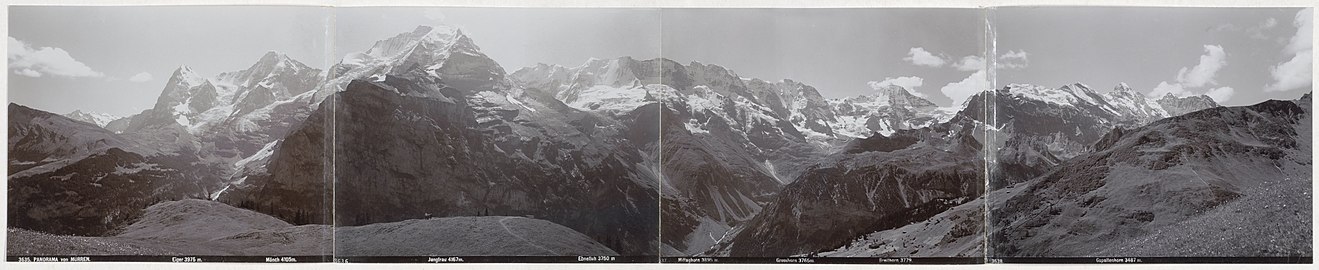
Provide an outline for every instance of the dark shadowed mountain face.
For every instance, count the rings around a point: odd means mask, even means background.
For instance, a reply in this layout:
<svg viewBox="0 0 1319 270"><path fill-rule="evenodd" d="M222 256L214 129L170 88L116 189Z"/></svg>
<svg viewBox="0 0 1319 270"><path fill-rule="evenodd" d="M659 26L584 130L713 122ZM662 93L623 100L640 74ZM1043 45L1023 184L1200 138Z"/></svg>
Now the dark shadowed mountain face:
<svg viewBox="0 0 1319 270"><path fill-rule="evenodd" d="M612 116L648 103L660 102L661 166L665 181L661 191L667 203L661 212L663 229L665 253L696 254L706 251L733 227L756 215L773 197L783 185L795 180L820 158L841 147L853 137L869 136L874 133L891 134L894 130L924 127L947 118L929 102L913 95L905 89L891 88L877 94L827 101L812 86L789 80L771 82L741 77L732 71L716 65L695 62L685 65L664 58L644 60L623 57L614 59L592 59L577 67L541 65L521 69L510 75L514 82L533 92L545 93L578 110Z"/></svg>
<svg viewBox="0 0 1319 270"><path fill-rule="evenodd" d="M94 125L14 104L9 104L9 141L8 212L9 226L59 234L102 236L137 218L143 208L156 200L177 196L176 189L181 174L143 156L154 153L137 143Z"/></svg>
<svg viewBox="0 0 1319 270"><path fill-rule="evenodd" d="M621 136L618 123L586 114L544 113L554 107L535 104L515 105L500 97L501 104L488 103L481 95L463 96L462 91L434 82L422 86L397 75L378 83L359 81L349 84L347 90L337 95L336 189L353 191L337 193L335 198L338 224L356 225L433 216L516 215L534 216L576 229L625 254L653 254L656 192L645 184L652 181L638 165L643 157L632 147L610 150L612 144L630 144ZM541 127L548 124L560 124L574 133L551 136L521 137L513 130L538 133L562 131ZM390 89L401 91L436 91L427 98L401 96ZM593 146L575 144L570 140L597 141Z"/></svg>
<svg viewBox="0 0 1319 270"><path fill-rule="evenodd" d="M876 134L870 138L855 140L842 150L819 161L792 183L785 186L763 210L744 225L729 240L720 243L714 254L736 256L791 256L835 249L864 234L895 228L921 221L952 207L974 199L983 192L983 163L979 158L981 144L975 139L976 125L965 117L957 117L951 122L921 129L899 131L891 137Z"/></svg>
<svg viewBox="0 0 1319 270"><path fill-rule="evenodd" d="M1042 176L995 191L988 196L991 212L991 256L1014 257L1058 256L1227 256L1234 257L1311 256L1310 208L1311 194L1296 190L1308 190L1311 183L1311 111L1308 97L1297 101L1269 101L1252 106L1211 108L1156 121L1147 126L1131 129L1116 129L1094 146L1094 150L1062 162Z"/></svg>
<svg viewBox="0 0 1319 270"><path fill-rule="evenodd" d="M351 55L333 69L338 76L331 78L315 92L328 98L304 123L271 148L270 157L251 160L266 169L256 170L221 198L258 203L274 202L267 211L278 216L315 210L325 176L307 170L333 163L334 192L335 224L352 226L433 217L502 215L507 216L530 216L571 228L623 255L656 255L658 175L648 161L655 159L638 145L656 144L657 136L644 135L657 120L643 119L641 115L659 116L645 110L623 111L607 116L575 109L543 93L512 86L498 65L486 57L457 29L422 27L381 42L367 52Z"/></svg>

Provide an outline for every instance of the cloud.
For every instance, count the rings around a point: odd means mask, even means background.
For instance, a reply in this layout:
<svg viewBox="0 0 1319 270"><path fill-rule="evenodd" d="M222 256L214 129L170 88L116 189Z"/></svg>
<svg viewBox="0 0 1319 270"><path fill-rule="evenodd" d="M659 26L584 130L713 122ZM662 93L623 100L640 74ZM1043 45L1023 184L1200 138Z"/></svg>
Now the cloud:
<svg viewBox="0 0 1319 270"><path fill-rule="evenodd" d="M986 68L985 60L983 57L974 55L964 57L959 61L952 64L951 66L959 70L964 71L973 71L980 70Z"/></svg>
<svg viewBox="0 0 1319 270"><path fill-rule="evenodd" d="M1023 50L1012 51L1010 49L1007 53L999 55L998 60L995 65L998 69L1021 69L1029 66L1028 54Z"/></svg>
<svg viewBox="0 0 1319 270"><path fill-rule="evenodd" d="M1222 103L1227 101L1233 96L1234 92L1234 88L1224 86L1224 87L1215 88L1208 91L1205 95L1207 95L1218 103Z"/></svg>
<svg viewBox="0 0 1319 270"><path fill-rule="evenodd" d="M150 81L153 79L152 75L146 72L141 72L129 78L128 80L134 82L145 82Z"/></svg>
<svg viewBox="0 0 1319 270"><path fill-rule="evenodd" d="M1284 55L1290 54L1291 58L1270 68L1270 73L1274 81L1265 86L1264 90L1269 92L1286 91L1310 86L1312 82L1312 68L1311 61L1312 57L1313 13L1312 8L1306 8L1296 14L1293 23L1297 30L1284 50Z"/></svg>
<svg viewBox="0 0 1319 270"><path fill-rule="evenodd" d="M1277 21L1275 18L1269 17L1262 24L1261 22L1260 28L1263 29L1267 29L1275 27L1277 25Z"/></svg>
<svg viewBox="0 0 1319 270"><path fill-rule="evenodd" d="M1182 84L1178 83L1168 83L1167 81L1163 81L1158 84L1151 92L1148 96L1155 97L1161 97L1167 94L1173 94L1174 96L1183 97L1191 95L1191 92L1186 89Z"/></svg>
<svg viewBox="0 0 1319 270"><path fill-rule="evenodd" d="M43 75L42 74L33 70L29 69L23 69L19 70L15 70L15 74L16 74L29 77L40 77Z"/></svg>
<svg viewBox="0 0 1319 270"><path fill-rule="evenodd" d="M998 56L998 60L994 64L997 69L1022 69L1029 66L1029 62L1028 53L1023 50L1009 51ZM984 57L977 55L970 55L962 58L958 61L949 65L961 71L976 71L981 70L987 67Z"/></svg>
<svg viewBox="0 0 1319 270"><path fill-rule="evenodd" d="M902 59L917 66L938 67L943 66L947 61L941 56L937 56L927 51L921 47L914 47L909 50L908 56Z"/></svg>
<svg viewBox="0 0 1319 270"><path fill-rule="evenodd" d="M1177 79L1178 82L1188 87L1200 87L1217 84L1214 78L1219 70L1227 64L1226 55L1222 47L1217 45L1204 45L1205 54L1200 56L1200 61L1196 66L1188 68L1184 67L1178 72Z"/></svg>
<svg viewBox="0 0 1319 270"><path fill-rule="evenodd" d="M35 48L13 37L9 37L8 44L8 53L9 69L18 75L32 77L41 77L45 75L69 77L103 77L105 74L93 70L85 64L73 58L64 49L51 47L43 47Z"/></svg>
<svg viewBox="0 0 1319 270"><path fill-rule="evenodd" d="M893 86L898 86L903 88L914 95L924 98L928 98L928 96L922 93L915 91L917 87L923 86L924 79L916 76L904 76L902 77L888 77L881 81L871 81L867 83L873 90L880 90L886 87Z"/></svg>
<svg viewBox="0 0 1319 270"><path fill-rule="evenodd" d="M986 71L982 69L973 73L961 81L947 84L939 90L953 101L953 106L959 106L965 103L966 100L978 93L987 90L991 88L989 81L987 79Z"/></svg>

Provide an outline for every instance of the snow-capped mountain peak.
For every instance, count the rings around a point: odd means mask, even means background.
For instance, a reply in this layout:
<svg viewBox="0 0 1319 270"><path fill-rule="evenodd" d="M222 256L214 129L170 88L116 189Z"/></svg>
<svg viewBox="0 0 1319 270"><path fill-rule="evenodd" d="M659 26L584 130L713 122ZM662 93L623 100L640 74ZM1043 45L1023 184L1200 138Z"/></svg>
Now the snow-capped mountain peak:
<svg viewBox="0 0 1319 270"><path fill-rule="evenodd" d="M1112 108L1127 120L1133 121L1136 123L1144 123L1169 116L1167 112L1155 100L1147 98L1145 95L1134 90L1130 86L1125 83L1119 83L1112 91L1102 96Z"/></svg>
<svg viewBox="0 0 1319 270"><path fill-rule="evenodd" d="M1070 90L1063 90L1036 85L1028 84L1010 84L1004 87L1006 94L1022 98L1037 100L1054 104L1067 106L1074 105L1078 102L1077 97Z"/></svg>
<svg viewBox="0 0 1319 270"><path fill-rule="evenodd" d="M302 63L292 59L286 55L273 51L268 51L255 63L247 69L238 71L221 73L217 78L217 82L221 84L236 86L244 88L251 88L259 86L267 88L272 88L276 78L297 74L312 69Z"/></svg>
<svg viewBox="0 0 1319 270"><path fill-rule="evenodd" d="M456 28L445 26L427 26L424 25L416 27L413 31L399 34L393 37L377 42L363 54L376 58L396 58L404 55L419 45L441 45L439 47L444 47L457 41L458 37L462 36L461 32Z"/></svg>
<svg viewBox="0 0 1319 270"><path fill-rule="evenodd" d="M198 86L206 82L205 77L198 74L189 66L185 65L180 65L173 73L168 84L173 85L181 86L186 88L191 87Z"/></svg>
<svg viewBox="0 0 1319 270"><path fill-rule="evenodd" d="M318 87L313 98L317 103L332 94L343 90L351 80L363 78L374 78L382 80L389 76L412 73L433 78L443 79L445 84L458 89L474 91L478 89L508 90L512 83L505 78L505 71L495 62L481 52L472 39L463 34L461 30L447 26L424 26L415 29L375 43L371 48L363 52L351 53L343 57L327 74L330 79Z"/></svg>
<svg viewBox="0 0 1319 270"><path fill-rule="evenodd" d="M109 122L122 118L120 117L104 113L86 112L79 110L74 110L74 111L64 115L62 115L71 119L94 124L104 128Z"/></svg>
<svg viewBox="0 0 1319 270"><path fill-rule="evenodd" d="M1078 82L1063 86L1059 89L1070 93L1080 100L1090 104L1100 105L1102 100L1098 93L1094 92L1091 88L1084 84Z"/></svg>
<svg viewBox="0 0 1319 270"><path fill-rule="evenodd" d="M1113 91L1116 92L1134 92L1134 91L1129 85L1124 82L1120 82L1117 86L1114 87Z"/></svg>
<svg viewBox="0 0 1319 270"><path fill-rule="evenodd" d="M883 102L885 102L889 105L909 107L926 107L937 106L926 99L912 93L910 90L900 86L894 85L890 85L878 88L875 97Z"/></svg>

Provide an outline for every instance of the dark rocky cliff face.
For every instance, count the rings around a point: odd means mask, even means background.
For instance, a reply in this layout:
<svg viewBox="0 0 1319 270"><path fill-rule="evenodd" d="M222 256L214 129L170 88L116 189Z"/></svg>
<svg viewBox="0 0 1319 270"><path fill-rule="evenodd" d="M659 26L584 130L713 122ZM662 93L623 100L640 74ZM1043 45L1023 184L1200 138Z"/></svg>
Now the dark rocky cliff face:
<svg viewBox="0 0 1319 270"><path fill-rule="evenodd" d="M968 121L956 121L918 130L901 131L892 138L870 138L856 141L842 151L826 158L810 168L796 181L784 187L762 212L747 222L745 228L719 248L734 256L791 256L832 249L845 244L862 234L894 228L920 221L984 193L983 164L979 157L981 144L973 138L974 126Z"/></svg>

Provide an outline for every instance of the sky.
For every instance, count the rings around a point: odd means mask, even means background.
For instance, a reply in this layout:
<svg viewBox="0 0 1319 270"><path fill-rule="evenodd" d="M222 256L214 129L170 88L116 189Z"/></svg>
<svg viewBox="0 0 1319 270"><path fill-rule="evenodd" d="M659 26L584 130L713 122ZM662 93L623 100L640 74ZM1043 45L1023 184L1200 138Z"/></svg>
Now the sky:
<svg viewBox="0 0 1319 270"><path fill-rule="evenodd" d="M269 50L278 51L312 67L323 68L327 66L326 22L330 8L277 6L108 7L57 7L13 6L9 8L8 101L64 115L76 109L127 116L152 107L173 71L185 64L204 76L248 68Z"/></svg>
<svg viewBox="0 0 1319 270"><path fill-rule="evenodd" d="M1010 83L1027 83L1055 87L1079 81L1100 92L1108 92L1119 83L1125 82L1134 89L1146 93L1188 95L1208 94L1222 105L1250 105L1270 99L1294 99L1310 91L1312 73L1311 68L1312 10L1293 8L1166 8L1097 7L1083 8L1051 7L1013 7L995 9L997 48L1026 51L1029 56L1029 66L1021 69L998 69L996 84L1000 86Z"/></svg>
<svg viewBox="0 0 1319 270"><path fill-rule="evenodd" d="M538 63L578 66L591 58L631 57L641 59L663 57L686 63L695 61L723 66L744 77L774 81L789 79L815 86L827 99L867 94L884 85L900 85L942 106L957 106L974 93L1015 82L1054 86L1080 81L1104 93L1121 81L1150 95L1210 95L1225 105L1247 105L1267 99L1293 99L1308 91L1311 80L1310 13L1299 9L1216 8L1000 7L990 13L996 45L992 57L987 52L986 9L947 8L831 9L625 9L348 7L340 8L260 6L197 6L189 7L12 7L9 14L9 101L61 114L77 109L128 116L152 106L172 71L184 64L207 76L247 68L268 50L280 51L310 66L324 69L349 53L367 50L373 43L423 25L456 25L508 72Z"/></svg>

